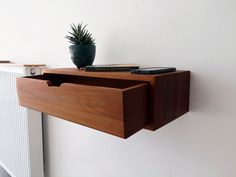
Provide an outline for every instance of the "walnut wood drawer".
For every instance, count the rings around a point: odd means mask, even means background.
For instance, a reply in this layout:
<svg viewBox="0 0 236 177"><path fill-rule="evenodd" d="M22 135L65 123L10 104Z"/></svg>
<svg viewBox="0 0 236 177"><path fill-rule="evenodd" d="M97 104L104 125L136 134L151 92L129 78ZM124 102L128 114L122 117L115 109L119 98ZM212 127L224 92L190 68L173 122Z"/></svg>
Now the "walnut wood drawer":
<svg viewBox="0 0 236 177"><path fill-rule="evenodd" d="M90 77L46 73L42 75L30 77L17 78L17 86L19 101L20 105L33 109L73 122L115 135L124 138L126 138L143 128L147 124L149 96L149 85L144 82L128 80Z"/></svg>

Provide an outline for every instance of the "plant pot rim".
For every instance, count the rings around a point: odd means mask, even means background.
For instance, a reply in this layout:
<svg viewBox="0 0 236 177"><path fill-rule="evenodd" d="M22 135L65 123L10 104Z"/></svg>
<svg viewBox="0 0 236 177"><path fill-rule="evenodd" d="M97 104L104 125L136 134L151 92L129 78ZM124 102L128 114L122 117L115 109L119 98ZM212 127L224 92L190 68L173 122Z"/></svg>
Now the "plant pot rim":
<svg viewBox="0 0 236 177"><path fill-rule="evenodd" d="M75 46L91 46L96 47L96 45L90 44L85 45L81 44L80 45L74 44L73 44L68 47Z"/></svg>

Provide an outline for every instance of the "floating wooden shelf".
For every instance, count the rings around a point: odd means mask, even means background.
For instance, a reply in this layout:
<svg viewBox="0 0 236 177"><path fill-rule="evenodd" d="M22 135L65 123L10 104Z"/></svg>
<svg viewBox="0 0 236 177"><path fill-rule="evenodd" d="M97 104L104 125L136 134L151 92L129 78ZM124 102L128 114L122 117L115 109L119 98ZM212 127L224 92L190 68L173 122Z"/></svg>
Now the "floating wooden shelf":
<svg viewBox="0 0 236 177"><path fill-rule="evenodd" d="M7 60L0 60L0 64L9 63L11 62Z"/></svg>
<svg viewBox="0 0 236 177"><path fill-rule="evenodd" d="M124 138L126 138L143 128L155 130L180 116L189 110L189 95L190 75L190 71L178 71L169 73L154 75L145 75L131 74L128 72L87 72L72 68L67 68L63 69L53 69L45 70L43 75L19 78L17 80L17 87L20 105L34 109L54 116L99 130Z"/></svg>

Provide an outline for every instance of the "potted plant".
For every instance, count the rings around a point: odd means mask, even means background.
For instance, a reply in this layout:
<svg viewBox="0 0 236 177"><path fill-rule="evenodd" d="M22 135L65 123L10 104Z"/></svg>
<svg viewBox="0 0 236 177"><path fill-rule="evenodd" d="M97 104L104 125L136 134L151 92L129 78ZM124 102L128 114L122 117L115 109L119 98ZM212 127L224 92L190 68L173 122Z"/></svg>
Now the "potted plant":
<svg viewBox="0 0 236 177"><path fill-rule="evenodd" d="M86 30L87 25L82 26L84 25L81 23L80 22L77 26L73 24L71 26L71 32L68 33L71 34L66 36L66 37L72 45L70 46L69 47L70 52L71 54L71 58L73 62L77 67L79 69L88 65L92 65L92 64L94 60L96 51L95 40L92 36L92 34L88 32L87 28Z"/></svg>

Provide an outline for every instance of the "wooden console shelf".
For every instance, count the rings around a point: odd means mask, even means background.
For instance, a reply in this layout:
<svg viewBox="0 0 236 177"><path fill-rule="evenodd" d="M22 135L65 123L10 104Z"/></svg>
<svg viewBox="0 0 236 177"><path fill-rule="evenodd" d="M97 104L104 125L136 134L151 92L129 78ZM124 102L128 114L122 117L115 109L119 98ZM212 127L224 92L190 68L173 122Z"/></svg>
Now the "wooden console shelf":
<svg viewBox="0 0 236 177"><path fill-rule="evenodd" d="M155 130L189 111L189 97L190 75L190 71L178 71L169 73L154 75L145 75L131 74L128 72L87 72L73 68L65 68L63 69L51 69L45 70L43 75L19 78L17 80L17 87L20 105L33 109L70 121L112 134L123 138L127 138L136 132L144 128Z"/></svg>

